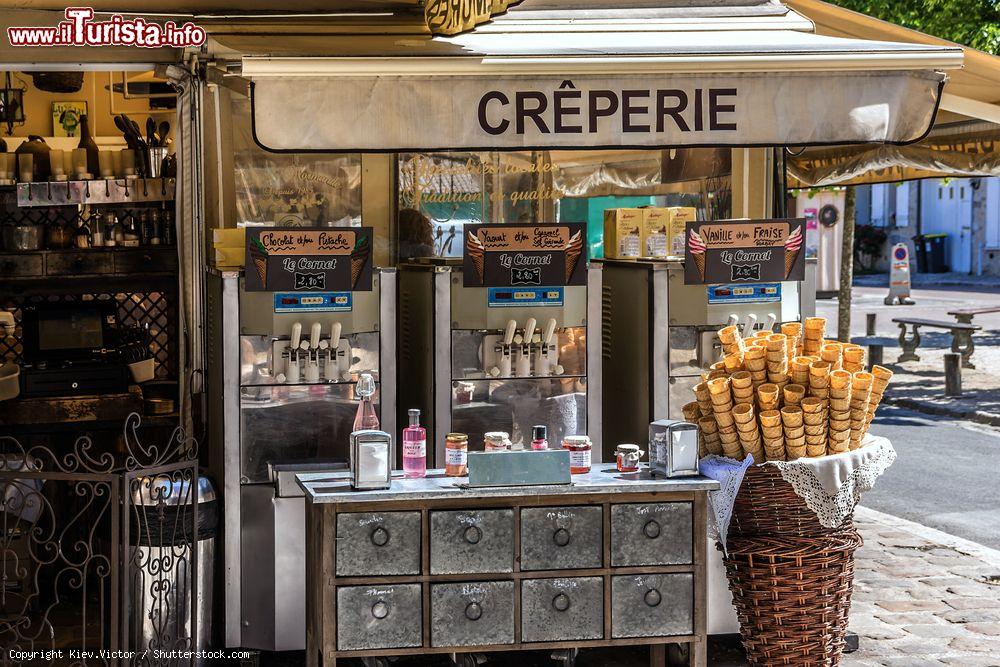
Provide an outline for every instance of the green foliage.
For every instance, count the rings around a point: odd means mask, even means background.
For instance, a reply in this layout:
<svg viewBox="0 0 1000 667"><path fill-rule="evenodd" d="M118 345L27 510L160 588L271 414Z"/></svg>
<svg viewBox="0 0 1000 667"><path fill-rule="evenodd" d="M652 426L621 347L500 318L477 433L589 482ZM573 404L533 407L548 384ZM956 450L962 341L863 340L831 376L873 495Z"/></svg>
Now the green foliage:
<svg viewBox="0 0 1000 667"><path fill-rule="evenodd" d="M871 225L856 225L855 229L854 246L855 257L860 267L866 271L870 271L881 254L888 237L886 233L882 228Z"/></svg>
<svg viewBox="0 0 1000 667"><path fill-rule="evenodd" d="M834 4L909 28L985 51L992 54L1000 54L1000 0L828 0Z"/></svg>

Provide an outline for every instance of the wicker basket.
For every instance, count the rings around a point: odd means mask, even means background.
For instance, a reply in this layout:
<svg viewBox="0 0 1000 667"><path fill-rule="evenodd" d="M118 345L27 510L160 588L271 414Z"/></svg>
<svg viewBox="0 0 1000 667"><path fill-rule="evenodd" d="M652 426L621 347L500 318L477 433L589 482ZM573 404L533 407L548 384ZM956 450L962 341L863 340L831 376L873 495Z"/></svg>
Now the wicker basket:
<svg viewBox="0 0 1000 667"><path fill-rule="evenodd" d="M863 543L849 519L836 529L824 528L772 465L749 469L736 502L728 543L728 554L724 560L748 660L751 665L785 665L831 667L840 664L848 622L854 570L853 553Z"/></svg>

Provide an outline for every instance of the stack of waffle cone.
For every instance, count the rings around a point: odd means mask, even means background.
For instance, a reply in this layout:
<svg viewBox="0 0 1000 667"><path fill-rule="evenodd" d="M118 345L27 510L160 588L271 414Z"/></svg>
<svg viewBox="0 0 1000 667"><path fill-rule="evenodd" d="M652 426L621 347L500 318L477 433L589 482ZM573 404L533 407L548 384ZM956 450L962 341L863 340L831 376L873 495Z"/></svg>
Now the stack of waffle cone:
<svg viewBox="0 0 1000 667"><path fill-rule="evenodd" d="M752 403L754 399L754 389L752 383L751 373L748 371L740 371L733 374L730 378L732 395L734 403Z"/></svg>
<svg viewBox="0 0 1000 667"><path fill-rule="evenodd" d="M697 402L692 402L682 406L682 411L684 419L687 423L698 424L701 417L701 412L700 407ZM709 454L708 449L706 444L704 431L699 429L698 434L698 455L701 459Z"/></svg>
<svg viewBox="0 0 1000 667"><path fill-rule="evenodd" d="M782 405L787 406L799 406L806 394L806 390L805 386L798 384L788 384L782 388Z"/></svg>
<svg viewBox="0 0 1000 667"><path fill-rule="evenodd" d="M736 372L744 370L744 356L743 352L738 354L729 354L724 357L723 362L724 367L728 374L732 374Z"/></svg>
<svg viewBox="0 0 1000 667"><path fill-rule="evenodd" d="M872 374L864 372L855 373L852 379L852 388L850 418L851 432L850 449L854 450L860 447L868 424L867 419L868 406L873 379Z"/></svg>
<svg viewBox="0 0 1000 667"><path fill-rule="evenodd" d="M790 380L792 383L804 386L808 386L809 382L809 366L813 361L812 357L800 356L792 357L789 368L790 372Z"/></svg>
<svg viewBox="0 0 1000 667"><path fill-rule="evenodd" d="M824 456L827 452L828 427L827 400L810 396L802 400L801 406L803 413L803 417L805 433L806 457L817 457Z"/></svg>
<svg viewBox="0 0 1000 667"><path fill-rule="evenodd" d="M803 343L803 355L818 355L825 335L826 319L818 317L806 318L804 322Z"/></svg>
<svg viewBox="0 0 1000 667"><path fill-rule="evenodd" d="M787 460L794 460L806 456L807 450L802 408L797 406L786 406L780 412L782 421L786 456Z"/></svg>
<svg viewBox="0 0 1000 667"><path fill-rule="evenodd" d="M714 417L704 417L697 421L702 436L705 447L708 453L714 455L723 455L724 452L722 442L719 435L719 427Z"/></svg>
<svg viewBox="0 0 1000 667"><path fill-rule="evenodd" d="M831 370L840 370L842 367L842 347L840 343L836 342L825 342L820 349L820 354L821 360L830 364Z"/></svg>
<svg viewBox="0 0 1000 667"><path fill-rule="evenodd" d="M779 409L780 405L779 398L781 391L777 385L772 383L765 383L757 387L757 404L761 412L766 411L771 411Z"/></svg>
<svg viewBox="0 0 1000 667"><path fill-rule="evenodd" d="M788 340L785 334L778 333L769 335L766 340L767 351L766 353L768 382L781 386L788 383L788 372L789 368L787 346Z"/></svg>
<svg viewBox="0 0 1000 667"><path fill-rule="evenodd" d="M733 415L733 405L729 378L714 378L707 383L711 395L714 417L718 427L718 432L722 445L723 451L725 456L739 460L743 460L743 451L739 440Z"/></svg>
<svg viewBox="0 0 1000 667"><path fill-rule="evenodd" d="M829 362L821 361L815 361L810 364L809 369L809 387L808 392L810 396L825 399L829 397L829 384L831 367Z"/></svg>
<svg viewBox="0 0 1000 667"><path fill-rule="evenodd" d="M790 322L781 325L780 330L788 339L788 348L789 360L793 357L801 354L803 341L803 324L800 322Z"/></svg>
<svg viewBox="0 0 1000 667"><path fill-rule="evenodd" d="M874 417L876 410L882 399L885 390L894 372L880 365L874 365L871 372L873 377L871 391L869 398L865 430L866 434Z"/></svg>
<svg viewBox="0 0 1000 667"><path fill-rule="evenodd" d="M830 378L829 418L828 441L828 453L833 454L845 452L849 450L851 432L850 415L850 408L852 392L852 374L843 370L838 370L831 373Z"/></svg>
<svg viewBox="0 0 1000 667"><path fill-rule="evenodd" d="M783 461L787 460L781 414L778 410L761 411L759 415L764 451L768 461Z"/></svg>
<svg viewBox="0 0 1000 667"><path fill-rule="evenodd" d="M698 404L700 408L702 417L712 417L714 414L714 410L711 398L711 393L706 382L701 382L695 386L694 390Z"/></svg>
<svg viewBox="0 0 1000 667"><path fill-rule="evenodd" d="M742 356L745 345L741 335L737 326L731 325L719 330L718 336L722 345L724 355L736 354Z"/></svg>
<svg viewBox="0 0 1000 667"><path fill-rule="evenodd" d="M751 455L756 463L762 463L766 460L761 441L761 435L754 414L753 405L746 403L736 405L733 409L732 414L736 424L739 440L744 456Z"/></svg>
<svg viewBox="0 0 1000 667"><path fill-rule="evenodd" d="M858 373L864 371L865 359L866 355L865 350L862 346L854 344L848 344L843 346L842 351L843 365L843 369L852 373Z"/></svg>
<svg viewBox="0 0 1000 667"><path fill-rule="evenodd" d="M744 365L747 371L750 372L753 385L755 387L767 381L767 363L766 356L767 352L765 347L760 345L754 345L747 348L744 357Z"/></svg>

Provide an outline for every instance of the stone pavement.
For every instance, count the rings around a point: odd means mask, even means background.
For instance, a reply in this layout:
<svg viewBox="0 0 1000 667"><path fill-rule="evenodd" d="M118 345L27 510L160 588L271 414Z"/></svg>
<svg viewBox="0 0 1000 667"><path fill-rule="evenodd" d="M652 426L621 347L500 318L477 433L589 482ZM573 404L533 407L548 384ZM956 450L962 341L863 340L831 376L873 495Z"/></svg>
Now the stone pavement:
<svg viewBox="0 0 1000 667"><path fill-rule="evenodd" d="M859 507L854 519L866 543L856 554L856 569L850 629L860 635L860 650L844 657L843 666L848 667L952 665L966 667L1000 667L1000 552L895 517Z"/></svg>
<svg viewBox="0 0 1000 667"><path fill-rule="evenodd" d="M968 287L1000 289L1000 277L994 276L978 276L954 272L949 273L929 274L911 273L911 288L939 287ZM863 275L855 276L854 285L868 287L888 287L889 278L887 273Z"/></svg>

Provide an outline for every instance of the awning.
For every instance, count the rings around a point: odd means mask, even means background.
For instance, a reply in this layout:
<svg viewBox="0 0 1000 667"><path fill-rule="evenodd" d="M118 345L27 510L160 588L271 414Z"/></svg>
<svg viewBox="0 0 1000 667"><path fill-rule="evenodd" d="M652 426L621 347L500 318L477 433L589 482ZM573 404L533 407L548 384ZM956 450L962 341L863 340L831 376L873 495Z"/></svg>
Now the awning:
<svg viewBox="0 0 1000 667"><path fill-rule="evenodd" d="M931 127L946 76L941 71L961 67L961 48L825 37L806 32L812 25L778 3L724 3L730 7L670 7L671 11L638 7L614 12L588 5L585 10L557 10L527 1L492 23L455 37L389 39L393 47L379 51L375 35L352 36L352 53L319 57L250 56L243 58L243 75L251 78L255 137L262 146L273 151L392 151L641 148L724 145L747 146L877 143L901 144L919 140Z"/></svg>

